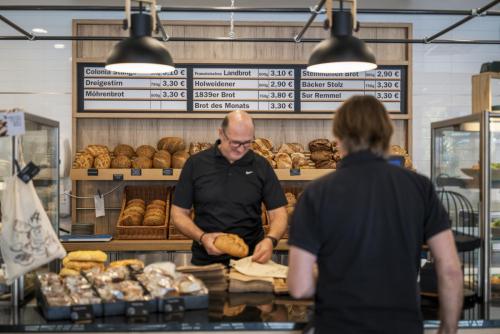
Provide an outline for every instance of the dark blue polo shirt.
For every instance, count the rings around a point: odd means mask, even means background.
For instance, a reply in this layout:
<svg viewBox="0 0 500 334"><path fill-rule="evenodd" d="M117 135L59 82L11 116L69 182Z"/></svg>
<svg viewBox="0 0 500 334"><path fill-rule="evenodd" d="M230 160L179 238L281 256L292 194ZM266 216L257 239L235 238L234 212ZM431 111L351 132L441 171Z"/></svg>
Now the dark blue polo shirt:
<svg viewBox="0 0 500 334"><path fill-rule="evenodd" d="M195 224L205 232L217 232L234 233L242 237L249 246L251 254L257 242L263 239L264 235L261 218L261 203L263 202L268 210L272 210L288 204L285 195L274 171L266 159L249 150L243 157L232 164L223 156L218 148L219 140L213 147L192 156L187 160L183 168L174 193L173 204L186 209L195 208ZM228 263L230 258L226 255L216 257L208 255L203 247L193 241L192 250L192 263L196 265L203 265L217 262Z"/></svg>
<svg viewBox="0 0 500 334"><path fill-rule="evenodd" d="M436 234L450 228L448 216L429 179L406 169L389 164L386 160L367 151L347 155L341 162L337 171L315 181L306 188L295 209L290 228L289 244L305 250L317 256L319 274L316 291L315 318L317 333L423 333L422 320L418 298L417 276L419 271L421 247L424 242Z"/></svg>

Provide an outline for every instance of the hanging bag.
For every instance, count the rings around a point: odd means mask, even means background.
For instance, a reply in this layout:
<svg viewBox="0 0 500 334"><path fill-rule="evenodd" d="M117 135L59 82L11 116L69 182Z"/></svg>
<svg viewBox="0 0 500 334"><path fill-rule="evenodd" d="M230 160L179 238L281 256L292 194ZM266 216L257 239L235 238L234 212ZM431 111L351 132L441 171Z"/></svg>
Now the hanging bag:
<svg viewBox="0 0 500 334"><path fill-rule="evenodd" d="M17 278L58 258L62 258L67 254L55 232L36 192L32 180L25 184L16 174L5 179L5 187L2 198L2 228L0 242L0 248L6 269L6 280L9 285Z"/></svg>

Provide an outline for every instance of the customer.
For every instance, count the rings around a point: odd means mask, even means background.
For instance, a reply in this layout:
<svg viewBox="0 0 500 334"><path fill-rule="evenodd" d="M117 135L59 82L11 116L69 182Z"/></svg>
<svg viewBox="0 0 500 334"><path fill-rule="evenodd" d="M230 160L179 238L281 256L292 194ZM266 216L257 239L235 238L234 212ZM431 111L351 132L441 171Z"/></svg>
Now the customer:
<svg viewBox="0 0 500 334"><path fill-rule="evenodd" d="M441 321L439 333L456 333L462 302L462 275L447 212L441 204L429 179L406 169L391 165L385 159L393 131L393 127L384 106L372 96L353 96L341 106L334 118L333 133L339 143L343 158L338 170L310 184L297 203L291 225L288 281L290 292L295 298L315 297L315 333L422 333L423 327L419 301L418 276L422 243L426 242L429 246L437 268ZM313 274L316 263L318 268L318 275Z"/></svg>
<svg viewBox="0 0 500 334"><path fill-rule="evenodd" d="M225 117L219 130L219 139L213 147L190 157L183 168L175 190L171 212L174 224L183 234L195 241L192 245L192 263L196 265L204 265L218 262L228 264L230 259L229 255L223 253L214 246L214 240L221 233L234 233L243 238L248 245L254 261L265 264L271 257L273 249L287 228L286 198L274 171L266 159L254 153L250 148L254 138L254 124L252 119L245 111L233 111ZM270 231L265 237L261 220L261 205L263 201L268 211L270 222ZM195 219L191 220L190 213L191 207L194 207Z"/></svg>

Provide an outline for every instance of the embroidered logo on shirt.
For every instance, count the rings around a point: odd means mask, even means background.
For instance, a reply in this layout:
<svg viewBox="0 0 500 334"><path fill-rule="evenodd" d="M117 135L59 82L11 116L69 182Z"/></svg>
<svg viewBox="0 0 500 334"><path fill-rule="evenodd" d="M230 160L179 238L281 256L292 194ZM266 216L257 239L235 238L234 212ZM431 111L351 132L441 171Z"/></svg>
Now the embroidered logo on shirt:
<svg viewBox="0 0 500 334"><path fill-rule="evenodd" d="M252 171L246 171L245 174L248 175L252 174L254 172Z"/></svg>

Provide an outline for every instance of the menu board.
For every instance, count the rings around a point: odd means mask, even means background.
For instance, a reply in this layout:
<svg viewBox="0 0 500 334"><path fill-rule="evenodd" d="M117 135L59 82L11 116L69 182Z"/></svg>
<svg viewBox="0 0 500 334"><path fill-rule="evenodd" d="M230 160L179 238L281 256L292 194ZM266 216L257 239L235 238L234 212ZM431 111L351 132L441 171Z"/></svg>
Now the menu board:
<svg viewBox="0 0 500 334"><path fill-rule="evenodd" d="M235 65L181 64L171 73L145 75L110 72L101 63L78 63L78 112L162 112L191 113L226 112L239 109L255 113L332 113L346 100L353 95L373 95L383 102L390 113L406 113L406 66L381 66L373 71L338 74L325 74L308 72L304 65Z"/></svg>

